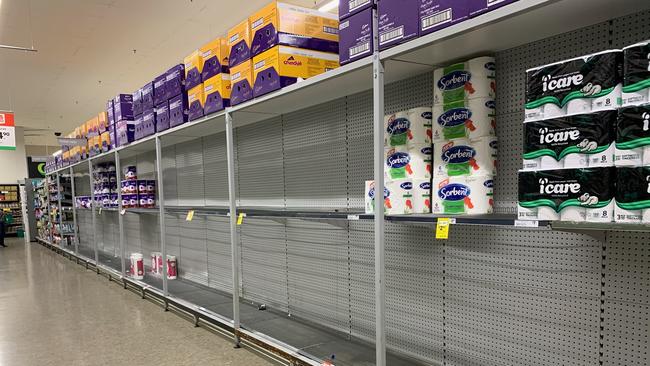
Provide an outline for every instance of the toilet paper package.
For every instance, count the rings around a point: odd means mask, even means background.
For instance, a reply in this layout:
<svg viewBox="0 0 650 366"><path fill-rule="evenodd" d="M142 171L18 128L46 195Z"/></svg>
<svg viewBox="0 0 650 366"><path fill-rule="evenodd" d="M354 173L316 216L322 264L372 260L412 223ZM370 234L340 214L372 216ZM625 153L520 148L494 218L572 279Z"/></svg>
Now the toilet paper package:
<svg viewBox="0 0 650 366"><path fill-rule="evenodd" d="M643 106L635 106L623 108L619 111L616 130L615 166L641 166L650 165L650 104Z"/></svg>
<svg viewBox="0 0 650 366"><path fill-rule="evenodd" d="M622 52L618 50L608 50L602 52L542 66L527 70L526 77L525 120L529 121L553 118L574 114L580 114L620 107L621 102L622 84Z"/></svg>
<svg viewBox="0 0 650 366"><path fill-rule="evenodd" d="M624 57L623 74L622 101L623 106L637 105L650 103L650 41L646 41L623 48Z"/></svg>
<svg viewBox="0 0 650 366"><path fill-rule="evenodd" d="M396 180L386 181L384 191L384 213L388 215L399 215L410 214L414 212L413 199L413 181L409 179L400 179ZM366 181L365 186L365 212L372 215L375 211L374 203L375 193L374 181Z"/></svg>
<svg viewBox="0 0 650 366"><path fill-rule="evenodd" d="M431 201L433 214L457 215L472 215L489 214L493 212L493 178L490 176L453 176L451 177L434 177L432 185Z"/></svg>
<svg viewBox="0 0 650 366"><path fill-rule="evenodd" d="M405 146L385 148L385 179L390 180L405 179L409 178L416 179L427 179L431 177L432 166L431 165L431 156L432 152L431 145L427 144L423 144L410 147L403 147Z"/></svg>
<svg viewBox="0 0 650 366"><path fill-rule="evenodd" d="M615 221L625 223L650 223L650 166L632 168L628 167L621 168L617 168L616 190L615 197L616 201L615 212Z"/></svg>
<svg viewBox="0 0 650 366"><path fill-rule="evenodd" d="M575 115L545 120L524 123L524 170L532 170L593 167L614 165L614 154L615 130L617 115L616 109L588 114Z"/></svg>
<svg viewBox="0 0 650 366"><path fill-rule="evenodd" d="M412 182L412 203L413 213L418 214L426 214L431 213L431 183L429 179L424 180L422 179L413 179Z"/></svg>
<svg viewBox="0 0 650 366"><path fill-rule="evenodd" d="M434 70L434 105L454 103L477 98L495 98L496 86L495 81L496 77L495 73L496 67L494 57L478 57L465 62L458 63Z"/></svg>
<svg viewBox="0 0 650 366"><path fill-rule="evenodd" d="M385 141L384 143L386 147L412 146L431 143L431 121L432 117L431 108L427 107L422 107L400 112L390 115L386 115L384 120L385 130Z"/></svg>
<svg viewBox="0 0 650 366"><path fill-rule="evenodd" d="M434 105L433 109L432 136L432 141L440 141L459 138L466 138L473 140L486 136L496 136L496 116L495 103L494 99L488 98L476 98L451 103Z"/></svg>
<svg viewBox="0 0 650 366"><path fill-rule="evenodd" d="M614 167L571 169L532 171L519 171L519 193L518 218L522 220L537 220L589 222L611 222L614 218L614 200L616 171Z"/></svg>
<svg viewBox="0 0 650 366"><path fill-rule="evenodd" d="M466 139L456 139L434 143L433 152L433 174L440 177L455 176L491 176L496 175L497 141L496 137L483 137L473 141Z"/></svg>
<svg viewBox="0 0 650 366"><path fill-rule="evenodd" d="M375 210L375 205L374 201L375 195L375 188L374 181L365 181L365 192L364 196L365 212L367 214L374 214ZM385 183L384 194L384 200L387 200L390 195L390 193L387 188Z"/></svg>

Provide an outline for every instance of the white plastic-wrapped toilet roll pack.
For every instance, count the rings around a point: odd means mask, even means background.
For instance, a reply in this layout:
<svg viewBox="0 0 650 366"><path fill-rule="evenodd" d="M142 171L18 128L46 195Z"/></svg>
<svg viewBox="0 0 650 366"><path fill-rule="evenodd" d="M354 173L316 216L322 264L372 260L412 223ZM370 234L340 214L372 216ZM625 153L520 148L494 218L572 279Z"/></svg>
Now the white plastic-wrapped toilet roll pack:
<svg viewBox="0 0 650 366"><path fill-rule="evenodd" d="M616 172L614 167L607 167L603 168L569 169L536 171L519 171L519 193L518 216L520 220L556 220L582 222L612 222L614 218L614 190Z"/></svg>
<svg viewBox="0 0 650 366"><path fill-rule="evenodd" d="M130 257L130 271L132 278L140 280L144 278L144 264L143 255L140 253L132 253Z"/></svg>
<svg viewBox="0 0 650 366"><path fill-rule="evenodd" d="M473 141L466 139L456 139L442 142L434 143L433 154L433 173L435 177L458 176L491 176L496 175L497 143L496 137L492 136L490 137L483 137Z"/></svg>
<svg viewBox="0 0 650 366"><path fill-rule="evenodd" d="M495 78L496 65L493 57L478 57L465 62L458 63L434 70L434 105L454 103L479 98L490 98L494 99L496 91Z"/></svg>
<svg viewBox="0 0 650 366"><path fill-rule="evenodd" d="M414 211L412 196L413 183L411 179L399 179L385 182L384 197L384 213L388 215L401 215L413 213ZM374 181L366 181L365 198L365 212L369 214L374 213L375 192Z"/></svg>
<svg viewBox="0 0 650 366"><path fill-rule="evenodd" d="M623 48L624 55L623 74L622 101L624 106L640 105L650 103L650 56L650 41L646 41Z"/></svg>
<svg viewBox="0 0 650 366"><path fill-rule="evenodd" d="M623 108L619 111L616 132L615 165L631 167L646 166L650 165L650 105Z"/></svg>
<svg viewBox="0 0 650 366"><path fill-rule="evenodd" d="M429 179L423 180L414 179L412 182L412 193L413 213L418 214L426 214L431 213L431 183Z"/></svg>
<svg viewBox="0 0 650 366"><path fill-rule="evenodd" d="M615 126L618 113L615 109L587 114L575 115L524 123L524 160L523 164L524 170L538 170L614 166L614 158Z"/></svg>
<svg viewBox="0 0 650 366"><path fill-rule="evenodd" d="M455 215L472 215L489 214L493 212L493 178L490 176L453 176L449 177L434 177L432 185L431 202L432 213L436 214Z"/></svg>
<svg viewBox="0 0 650 366"><path fill-rule="evenodd" d="M637 167L631 168L629 167L617 168L616 189L615 221L625 223L650 223L650 165L643 167Z"/></svg>
<svg viewBox="0 0 650 366"><path fill-rule="evenodd" d="M434 105L433 110L432 123L432 139L434 142L452 139L465 138L472 140L486 136L496 136L496 120L495 101L491 98L478 98L453 103Z"/></svg>
<svg viewBox="0 0 650 366"><path fill-rule="evenodd" d="M430 107L412 108L411 110L398 112L390 115L386 115L384 119L384 135L385 139L384 144L387 147L400 147L427 144L431 143L431 118L432 113Z"/></svg>
<svg viewBox="0 0 650 366"><path fill-rule="evenodd" d="M431 145L427 144L425 145L416 145L409 147L394 147L385 149L385 176L387 180L408 179L426 179L431 177L431 156L432 152Z"/></svg>
<svg viewBox="0 0 650 366"><path fill-rule="evenodd" d="M622 88L622 77L620 69L623 53L619 50L608 50L597 53L534 68L527 70L525 114L526 121L555 118L573 114L581 114L620 107Z"/></svg>

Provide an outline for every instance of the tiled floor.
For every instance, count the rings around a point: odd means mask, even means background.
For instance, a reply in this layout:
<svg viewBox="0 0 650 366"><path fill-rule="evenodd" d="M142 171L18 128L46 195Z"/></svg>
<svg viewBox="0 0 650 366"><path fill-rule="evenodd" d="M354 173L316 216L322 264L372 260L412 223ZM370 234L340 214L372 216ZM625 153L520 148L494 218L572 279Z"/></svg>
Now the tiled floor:
<svg viewBox="0 0 650 366"><path fill-rule="evenodd" d="M159 306L140 298L108 281L105 277L93 275L80 266L73 265L67 259L36 244L25 245L22 239L8 239L9 248L0 248L0 366L94 365L224 365L261 366L273 364L247 349L233 350L231 341L199 328L195 328L185 320L171 313L165 313Z"/></svg>

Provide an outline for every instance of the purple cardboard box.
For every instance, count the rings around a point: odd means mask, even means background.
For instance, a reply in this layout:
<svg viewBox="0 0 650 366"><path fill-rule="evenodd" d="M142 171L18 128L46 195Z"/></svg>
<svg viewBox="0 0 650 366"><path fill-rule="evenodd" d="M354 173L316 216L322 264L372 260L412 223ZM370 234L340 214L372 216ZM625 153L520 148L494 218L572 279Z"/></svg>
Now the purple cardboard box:
<svg viewBox="0 0 650 366"><path fill-rule="evenodd" d="M119 94L113 99L114 111L114 115L115 121L128 120L133 120L134 116L132 106L133 100L133 96L130 94Z"/></svg>
<svg viewBox="0 0 650 366"><path fill-rule="evenodd" d="M135 125L134 121L121 120L115 125L116 143L117 147L126 145L134 141Z"/></svg>
<svg viewBox="0 0 650 366"><path fill-rule="evenodd" d="M155 112L153 108L152 109L148 109L143 112L143 117L141 137L146 137L152 135L156 133L156 125Z"/></svg>
<svg viewBox="0 0 650 366"><path fill-rule="evenodd" d="M110 139L111 149L117 148L116 147L116 133L115 126L114 124L110 124L108 128Z"/></svg>
<svg viewBox="0 0 650 366"><path fill-rule="evenodd" d="M180 125L188 121L187 111L188 109L187 95L184 93L169 100L169 122L170 128Z"/></svg>
<svg viewBox="0 0 650 366"><path fill-rule="evenodd" d="M419 11L420 21L420 36L434 32L441 29L469 19L469 7L471 2L477 2L474 0L420 0L420 7Z"/></svg>
<svg viewBox="0 0 650 366"><path fill-rule="evenodd" d="M206 88L204 88L205 96L204 115L206 115L220 111L224 109L230 105L230 99L224 99L221 94L219 90L212 90L213 86L209 86ZM213 77L221 78L223 76L220 74Z"/></svg>
<svg viewBox="0 0 650 366"><path fill-rule="evenodd" d="M340 47L339 54L340 64L343 65L353 61L373 54L373 37L372 30L373 18L372 7L365 10L355 14L340 22L339 27L339 39Z"/></svg>
<svg viewBox="0 0 650 366"><path fill-rule="evenodd" d="M229 66L226 64L222 64L218 56L212 53L212 51L208 51L201 54L204 59L203 69L201 75L201 79L195 86L201 82L206 80L218 74L223 73L229 74ZM187 86L186 88L188 91L191 87Z"/></svg>
<svg viewBox="0 0 650 366"><path fill-rule="evenodd" d="M133 95L133 99L132 108L134 117L142 114L143 110L142 101L142 89L138 89L131 95Z"/></svg>
<svg viewBox="0 0 650 366"><path fill-rule="evenodd" d="M106 102L106 110L107 112L109 125L114 125L115 121L114 114L113 101L112 99Z"/></svg>
<svg viewBox="0 0 650 366"><path fill-rule="evenodd" d="M165 102L172 98L176 96L181 94L184 90L185 78L185 69L184 64L178 64L171 68L166 72L165 90ZM161 104L160 102L156 106Z"/></svg>
<svg viewBox="0 0 650 366"><path fill-rule="evenodd" d="M348 18L353 15L364 10L372 7L376 1L374 0L339 0L339 18L341 21Z"/></svg>
<svg viewBox="0 0 650 366"><path fill-rule="evenodd" d="M153 98L154 106L160 105L167 100L166 95L166 90L165 86L166 82L166 73L154 78L153 85Z"/></svg>
<svg viewBox="0 0 650 366"><path fill-rule="evenodd" d="M134 139L135 141L140 140L143 136L143 115L136 117L134 121Z"/></svg>
<svg viewBox="0 0 650 366"><path fill-rule="evenodd" d="M383 50L417 37L419 33L419 4L420 0L378 0L379 26L379 49Z"/></svg>
<svg viewBox="0 0 650 366"><path fill-rule="evenodd" d="M303 36L282 32L278 32L273 23L255 30L253 36L251 43L251 58L260 54L268 50L277 45L282 45L331 53L338 53L338 42L329 40Z"/></svg>
<svg viewBox="0 0 650 366"><path fill-rule="evenodd" d="M155 108L156 131L159 132L169 129L170 125L169 120L169 107L168 103L164 103L160 106Z"/></svg>
<svg viewBox="0 0 650 366"><path fill-rule="evenodd" d="M518 0L468 0L469 6L469 16L474 17L484 13L488 12L505 5L506 5L514 2Z"/></svg>
<svg viewBox="0 0 650 366"><path fill-rule="evenodd" d="M141 88L142 94L142 109L155 107L154 106L154 99L153 86L153 82L150 82L146 84Z"/></svg>
<svg viewBox="0 0 650 366"><path fill-rule="evenodd" d="M247 40L241 40L231 47L229 57L229 67L231 68L251 59L252 58L250 49L246 41ZM233 38L237 36L233 36L230 42L234 42L238 40Z"/></svg>

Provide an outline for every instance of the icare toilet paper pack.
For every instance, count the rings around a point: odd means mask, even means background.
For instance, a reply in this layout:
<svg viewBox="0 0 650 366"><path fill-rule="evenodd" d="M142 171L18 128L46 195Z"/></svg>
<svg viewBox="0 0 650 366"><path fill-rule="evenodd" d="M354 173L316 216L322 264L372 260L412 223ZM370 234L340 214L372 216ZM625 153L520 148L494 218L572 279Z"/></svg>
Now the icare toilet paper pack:
<svg viewBox="0 0 650 366"><path fill-rule="evenodd" d="M569 169L536 171L519 171L519 193L518 218L522 220L539 220L589 222L612 222L614 219L615 167L607 167L603 168Z"/></svg>
<svg viewBox="0 0 650 366"><path fill-rule="evenodd" d="M524 170L537 170L571 168L582 168L614 165L614 154L615 128L617 116L617 110L611 110L586 114L576 115L524 123Z"/></svg>
<svg viewBox="0 0 650 366"><path fill-rule="evenodd" d="M439 141L460 138L467 138L474 140L486 136L496 136L496 117L495 102L493 98L477 98L451 103L434 105L432 119L432 141Z"/></svg>
<svg viewBox="0 0 650 366"><path fill-rule="evenodd" d="M490 176L456 176L452 177L434 177L432 185L432 194L431 192L432 205L431 209L433 214L457 215L470 215L489 214L493 212L493 178Z"/></svg>
<svg viewBox="0 0 650 366"><path fill-rule="evenodd" d="M643 166L650 165L650 104L643 106L639 106L627 107L619 110L616 132L615 166Z"/></svg>
<svg viewBox="0 0 650 366"><path fill-rule="evenodd" d="M650 223L650 165L645 167L627 168L617 168L616 188L615 199L616 197L615 216L615 221L625 223Z"/></svg>
<svg viewBox="0 0 650 366"><path fill-rule="evenodd" d="M623 74L622 101L623 106L637 105L650 103L650 41L646 41L623 48L624 55Z"/></svg>
<svg viewBox="0 0 650 366"><path fill-rule="evenodd" d="M484 137L473 141L466 139L456 139L434 143L433 154L433 172L434 176L490 176L496 175L497 143L496 137Z"/></svg>
<svg viewBox="0 0 650 366"><path fill-rule="evenodd" d="M441 104L446 104L468 100L475 98L494 98L496 90L495 77L496 66L494 57L479 57L468 61L454 64L434 70L434 105Z"/></svg>
<svg viewBox="0 0 650 366"><path fill-rule="evenodd" d="M572 114L580 114L615 108L621 105L622 81L622 52L618 50L610 50L602 52L542 66L527 70L526 81L525 116L526 121L554 118Z"/></svg>
<svg viewBox="0 0 650 366"><path fill-rule="evenodd" d="M432 113L430 107L419 107L406 111L402 111L385 116L384 121L385 132L384 133L385 138L384 145L387 147L410 146L431 143L431 133Z"/></svg>
<svg viewBox="0 0 650 366"><path fill-rule="evenodd" d="M427 179L431 177L431 154L432 152L431 145L425 144L408 147L401 146L399 147L393 147L385 149L385 176L387 180L393 180L410 178L413 179Z"/></svg>
<svg viewBox="0 0 650 366"><path fill-rule="evenodd" d="M402 179L385 182L384 195L384 213L388 215L401 215L413 213L413 209L412 192L413 184L410 179ZM365 188L365 212L372 215L375 211L374 208L375 192L374 181L366 181Z"/></svg>

